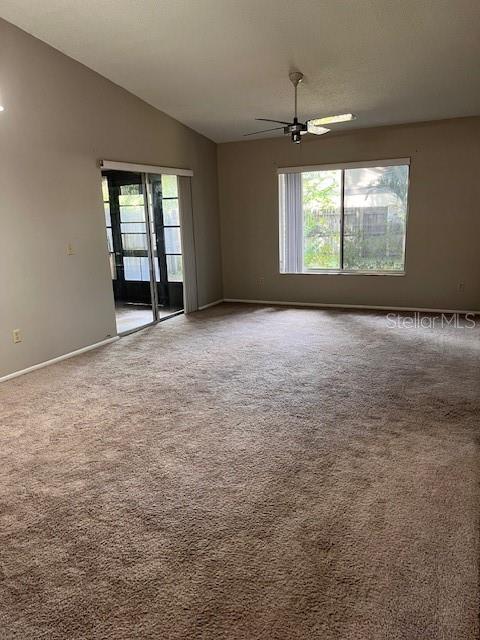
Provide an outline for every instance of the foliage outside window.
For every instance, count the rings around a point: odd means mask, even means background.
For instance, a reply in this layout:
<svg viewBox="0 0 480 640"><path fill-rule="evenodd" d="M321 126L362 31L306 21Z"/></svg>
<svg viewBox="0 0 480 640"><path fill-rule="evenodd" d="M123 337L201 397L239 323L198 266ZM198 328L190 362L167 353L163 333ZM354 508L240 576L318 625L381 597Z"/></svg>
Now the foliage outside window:
<svg viewBox="0 0 480 640"><path fill-rule="evenodd" d="M281 271L288 273L313 273L323 271L334 271L375 273L388 272L403 272L405 265L405 243L409 168L408 164L392 161L392 165L366 166L357 165L341 168L310 170L300 172L280 173L280 241Z"/></svg>

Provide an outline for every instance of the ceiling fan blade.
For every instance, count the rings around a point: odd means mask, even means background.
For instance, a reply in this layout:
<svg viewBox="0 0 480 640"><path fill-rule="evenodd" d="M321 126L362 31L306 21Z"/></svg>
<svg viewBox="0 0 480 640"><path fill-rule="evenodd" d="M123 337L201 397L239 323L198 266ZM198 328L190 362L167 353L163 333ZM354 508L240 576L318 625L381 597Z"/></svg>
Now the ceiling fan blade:
<svg viewBox="0 0 480 640"><path fill-rule="evenodd" d="M330 129L314 124L315 121L308 121L307 124L307 132L315 135L322 135L327 133L331 130Z"/></svg>
<svg viewBox="0 0 480 640"><path fill-rule="evenodd" d="M270 129L262 130L245 134L244 133L244 137L263 133L268 132L280 130L281 129L282 130L285 128L282 126L280 127L275 127Z"/></svg>
<svg viewBox="0 0 480 640"><path fill-rule="evenodd" d="M308 121L312 123L317 126L321 126L331 124L333 124L350 121L356 119L356 115L349 113L345 114L341 114L319 118L315 118Z"/></svg>
<svg viewBox="0 0 480 640"><path fill-rule="evenodd" d="M275 120L264 118L255 118L255 120L260 121L270 122L275 123L286 125L290 125L293 123L285 121Z"/></svg>

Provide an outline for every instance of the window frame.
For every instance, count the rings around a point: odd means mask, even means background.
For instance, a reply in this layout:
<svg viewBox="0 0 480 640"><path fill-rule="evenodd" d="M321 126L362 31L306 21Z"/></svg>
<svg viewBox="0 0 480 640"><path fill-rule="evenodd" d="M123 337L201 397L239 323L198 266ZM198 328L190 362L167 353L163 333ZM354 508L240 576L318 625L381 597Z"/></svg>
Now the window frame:
<svg viewBox="0 0 480 640"><path fill-rule="evenodd" d="M404 158L373 160L291 167L277 167L277 174L279 197L278 235L279 241L279 275L329 275L392 276L397 277L406 275L407 255L407 242L410 194L411 168L411 157ZM408 166L407 183L407 196L405 216L405 225L403 270L357 270L344 268L344 241L345 219L344 193L345 170L359 168L382 167L390 167L393 166ZM328 171L341 170L340 225L340 269L305 269L303 262L303 228L301 233L295 232L295 242L301 243L301 250L297 252L297 267L301 265L301 269L296 271L288 270L282 270L282 263L284 263L284 240L281 233L282 224L285 229L285 210L286 190L282 182L282 177L291 174L300 174L318 171ZM301 217L303 221L303 204Z"/></svg>
<svg viewBox="0 0 480 640"><path fill-rule="evenodd" d="M179 193L178 176L177 177L176 184L177 193L173 196L163 196L163 182L162 185L162 195L161 199L162 205L162 229L164 245L164 253L166 262L167 276L167 280L168 284L181 283L183 284L184 280L183 257L183 253L182 232L180 216L180 200ZM181 251L175 253L166 251L166 237L165 230L167 229L178 229L180 240L180 247ZM165 219L163 213L163 203L167 201L173 201L177 201L178 219L178 224L165 224ZM167 257L172 256L180 257L181 261L181 280L174 280L170 279Z"/></svg>

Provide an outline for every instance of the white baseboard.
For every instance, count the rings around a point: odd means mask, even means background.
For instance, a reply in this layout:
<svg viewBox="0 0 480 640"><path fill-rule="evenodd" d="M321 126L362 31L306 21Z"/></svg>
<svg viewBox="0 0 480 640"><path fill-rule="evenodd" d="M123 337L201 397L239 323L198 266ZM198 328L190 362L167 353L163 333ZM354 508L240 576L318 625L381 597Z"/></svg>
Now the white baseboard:
<svg viewBox="0 0 480 640"><path fill-rule="evenodd" d="M199 311L204 310L210 307L215 306L224 302L224 299L223 298L212 302L205 305L199 306L198 309Z"/></svg>
<svg viewBox="0 0 480 640"><path fill-rule="evenodd" d="M41 363L32 366L22 370L14 372L0 378L0 383L23 375L36 370L79 355L106 345L119 340L119 336L115 336L102 341L82 348Z"/></svg>
<svg viewBox="0 0 480 640"><path fill-rule="evenodd" d="M457 313L463 315L480 315L480 311L453 309L422 308L412 307L377 306L373 305L362 305L322 303L283 301L262 300L225 298L224 302L240 303L277 306L278 305L295 307L299 306L302 307L350 309L388 311L411 312L438 313L446 313L450 314Z"/></svg>

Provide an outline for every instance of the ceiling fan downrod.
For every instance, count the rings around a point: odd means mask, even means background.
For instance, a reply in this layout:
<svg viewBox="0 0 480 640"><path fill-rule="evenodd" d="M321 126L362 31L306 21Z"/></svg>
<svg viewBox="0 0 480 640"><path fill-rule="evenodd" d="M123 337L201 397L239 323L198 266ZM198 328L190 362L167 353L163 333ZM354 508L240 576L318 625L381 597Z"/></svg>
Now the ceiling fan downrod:
<svg viewBox="0 0 480 640"><path fill-rule="evenodd" d="M302 132L306 132L306 127L298 122L297 104L298 104L297 96L298 84L303 81L304 76L302 72L296 71L292 71L289 75L290 80L294 87L294 115L293 124L288 127L289 131L291 135L292 142L297 143L297 144L301 142L301 138Z"/></svg>

